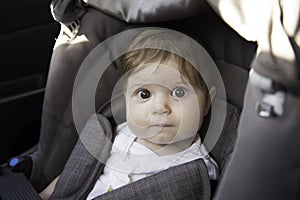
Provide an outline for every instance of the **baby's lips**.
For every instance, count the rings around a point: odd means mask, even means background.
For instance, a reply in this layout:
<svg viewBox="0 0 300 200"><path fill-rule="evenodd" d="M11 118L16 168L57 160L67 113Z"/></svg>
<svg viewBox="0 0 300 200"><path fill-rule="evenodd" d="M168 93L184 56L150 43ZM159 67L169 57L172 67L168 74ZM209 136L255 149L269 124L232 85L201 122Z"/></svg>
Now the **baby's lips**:
<svg viewBox="0 0 300 200"><path fill-rule="evenodd" d="M166 123L167 119L167 116L165 115L149 115L148 120L150 125L159 124L168 124Z"/></svg>
<svg viewBox="0 0 300 200"><path fill-rule="evenodd" d="M155 123L148 125L151 127L173 127L173 125L172 124L164 123Z"/></svg>

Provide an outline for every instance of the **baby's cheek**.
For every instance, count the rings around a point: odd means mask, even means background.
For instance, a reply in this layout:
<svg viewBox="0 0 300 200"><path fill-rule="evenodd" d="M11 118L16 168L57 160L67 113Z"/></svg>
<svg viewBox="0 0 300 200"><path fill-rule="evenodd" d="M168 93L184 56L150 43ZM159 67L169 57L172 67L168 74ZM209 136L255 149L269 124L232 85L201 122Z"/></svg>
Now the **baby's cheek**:
<svg viewBox="0 0 300 200"><path fill-rule="evenodd" d="M127 120L127 123L130 129L137 137L141 137L141 138L145 137L147 131L147 127L148 123L144 120L141 119L137 113L131 116L130 120Z"/></svg>
<svg viewBox="0 0 300 200"><path fill-rule="evenodd" d="M131 123L132 124L139 127L144 127L148 125L149 123L147 119L147 114L145 110L144 109L137 106L129 106L127 112L127 122Z"/></svg>
<svg viewBox="0 0 300 200"><path fill-rule="evenodd" d="M201 112L198 106L198 103L196 102L193 104L188 106L182 107L182 109L180 112L180 129L185 131L189 131L190 130L193 132L197 132L199 125L199 121L201 117Z"/></svg>

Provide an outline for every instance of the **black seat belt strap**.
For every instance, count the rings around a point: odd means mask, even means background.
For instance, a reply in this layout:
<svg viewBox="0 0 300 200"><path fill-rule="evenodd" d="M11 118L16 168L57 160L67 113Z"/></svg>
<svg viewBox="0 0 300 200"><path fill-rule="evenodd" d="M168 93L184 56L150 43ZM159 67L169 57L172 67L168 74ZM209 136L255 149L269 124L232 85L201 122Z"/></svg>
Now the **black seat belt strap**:
<svg viewBox="0 0 300 200"><path fill-rule="evenodd" d="M13 172L7 167L1 167L0 170L0 199L5 200L39 200L41 199L38 194L28 180L23 173L19 173Z"/></svg>

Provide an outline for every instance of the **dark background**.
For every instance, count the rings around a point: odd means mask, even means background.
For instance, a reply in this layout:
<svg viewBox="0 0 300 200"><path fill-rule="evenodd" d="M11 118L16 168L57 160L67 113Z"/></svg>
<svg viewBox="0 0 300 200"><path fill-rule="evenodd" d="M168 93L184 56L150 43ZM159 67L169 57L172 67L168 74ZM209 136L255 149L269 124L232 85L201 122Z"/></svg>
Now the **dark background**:
<svg viewBox="0 0 300 200"><path fill-rule="evenodd" d="M36 144L39 138L42 105L46 80L53 46L59 30L59 24L53 20L50 10L50 1L44 0L28 0L24 1L18 0L10 0L1 2L0 13L1 22L0 31L0 59L1 57L0 71L0 163L2 163L12 156L20 154Z"/></svg>

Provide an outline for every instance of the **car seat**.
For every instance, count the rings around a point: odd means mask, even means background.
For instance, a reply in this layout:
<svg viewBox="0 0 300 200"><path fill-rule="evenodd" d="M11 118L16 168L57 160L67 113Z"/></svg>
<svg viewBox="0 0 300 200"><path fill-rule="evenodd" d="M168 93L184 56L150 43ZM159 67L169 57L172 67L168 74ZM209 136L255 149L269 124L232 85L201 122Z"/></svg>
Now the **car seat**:
<svg viewBox="0 0 300 200"><path fill-rule="evenodd" d="M242 108L243 95L248 76L249 65L255 52L256 47L256 43L247 42L240 37L219 18L215 13L210 10L197 16L167 24L165 23L152 23L151 26L161 26L175 29L184 32L200 42L209 52L211 54L220 70L224 80L228 99L228 113L223 133L218 142L211 153L220 166L221 174L225 166L229 159L230 155L233 150L238 122L239 117L239 113ZM63 168L63 166L67 158L70 154L69 151L56 147L62 151L53 155L61 155L57 158L53 158L52 163L56 165L55 167L60 166L59 173ZM40 191L39 186L49 183L58 174L52 168L52 175L49 175L46 182L39 185L34 184L37 190ZM69 139L68 134L63 136L64 140L72 139L68 148L72 150L72 143L75 144L74 137L70 137ZM97 11L90 9L88 13L82 20L82 24L84 24L84 20ZM74 131L74 129L66 124L70 123L69 121L65 121L61 127ZM62 140L61 136L53 136L52 140ZM82 49L86 55L92 47L86 49ZM120 190L120 191L129 189L126 186ZM109 18L107 15L99 14L103 15L106 20ZM105 82L112 81L109 77ZM59 47L57 47L56 53L59 52ZM51 152L46 152L46 154L51 155ZM198 26L194 26L195 22L197 22ZM125 28L124 23L120 27ZM206 188L208 194L210 189ZM122 194L123 198L128 196ZM56 152L57 148L51 151ZM107 87L107 84L101 87ZM98 44L101 40L97 40ZM115 72L109 72L112 74Z"/></svg>
<svg viewBox="0 0 300 200"><path fill-rule="evenodd" d="M256 43L247 42L239 36L231 29L213 12L209 11L209 12L199 15L171 25L172 28L182 31L190 35L202 43L204 47L208 50L213 57L219 67L224 79L229 103L233 104L232 110L227 113L232 113L227 122L233 122L232 118L238 121L238 112L236 107L242 109L242 101L250 63L254 55L256 48ZM222 171L226 166L227 161L228 163L229 156L232 151L234 142L236 137L235 133L230 130L235 129L236 124L232 125L225 126L224 131L218 143L211 152L221 167ZM120 189L120 191L125 190L125 191L134 186L134 184ZM166 24L156 24L162 26L166 26ZM232 78L233 73L237 77ZM129 196L123 195L123 198ZM235 91L239 91L238 95ZM194 26L196 22L197 26ZM203 27L206 27L205 31ZM130 194L136 194L135 192ZM108 196L113 194L107 194ZM210 20L203 20L208 19Z"/></svg>
<svg viewBox="0 0 300 200"><path fill-rule="evenodd" d="M98 129L91 124L88 124L86 130L89 130L89 133L84 135L80 135L81 140L78 141L58 181L57 185L58 191L54 191L52 198L59 199L63 197L76 198L81 198L85 195L80 192L83 187L89 187L93 182L92 178L96 172L93 169L100 167L95 159L87 153L83 153L86 144L83 144L83 138L91 138L94 133L102 133L101 129ZM222 138L213 150L212 154L220 164L221 171L229 158L229 156L233 149L234 138L236 137L236 132L238 121L239 112L237 108L228 102L228 114L226 128L224 129ZM235 85L233 81L239 82L240 89L241 93L237 95L236 90L231 99L232 102L241 105L238 99L243 99L243 92L247 79L247 71L240 68L234 65L231 65L224 62L219 62L219 66L229 84ZM200 189L194 189L204 184L199 183L194 185L191 193L184 192L185 195L190 195L190 198L201 198L201 192L208 193L209 189L206 187L205 191ZM133 198L132 194L123 194L118 192L128 189L125 185L125 189L116 190L109 194L105 194L106 198L118 195L114 192L120 193L120 199ZM102 107L99 112L110 118L111 116L110 101L107 106L99 105ZM151 189L155 188L157 192L159 190L153 186L148 188L147 197L145 197L146 193L139 193L139 195L144 195L144 198L155 198L158 193L150 193ZM235 38L244 45L249 45L251 50L249 52L253 55L255 51L255 44L242 43L245 42L239 38ZM99 116L99 122L102 127L107 127L108 122L102 119L103 117ZM72 171L75 169L91 169L90 171L80 171L80 173ZM88 56L86 59L90 63L99 63ZM238 78L230 77L226 77L226 73L228 75L233 72L234 72ZM104 145L102 151L105 151L105 145L102 140L97 143ZM169 193L169 198L180 198L181 196L176 197ZM93 145L97 139L95 136L93 140L89 139ZM100 52L95 49L90 53L94 56L95 52ZM198 195L193 194L193 191L201 191ZM161 190L165 189L165 192L168 192L166 184ZM134 187L135 184L141 184L141 182L138 182L128 187ZM110 72L102 77L111 76ZM90 66L86 61L83 66ZM100 94L102 94L103 89L99 89ZM191 175L195 169L191 168ZM135 196L134 199L139 199L140 197ZM95 155L99 153L96 149ZM158 177L162 174L159 174L154 177ZM148 181L143 180L142 184ZM95 116L93 120L98 120ZM178 193L173 193L173 195L178 195ZM199 170L201 165L198 163ZM83 95L84 98L89 95ZM99 131L90 131L96 129ZM163 183L157 183L158 186ZM117 112L121 114L125 112ZM107 130L103 132L107 134ZM111 134L108 138L112 138ZM139 187L139 191L141 191L141 187ZM100 78L100 85L102 81ZM206 180L203 178L199 180ZM205 195L204 199L208 197ZM83 110L87 110L84 107Z"/></svg>

